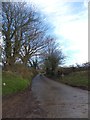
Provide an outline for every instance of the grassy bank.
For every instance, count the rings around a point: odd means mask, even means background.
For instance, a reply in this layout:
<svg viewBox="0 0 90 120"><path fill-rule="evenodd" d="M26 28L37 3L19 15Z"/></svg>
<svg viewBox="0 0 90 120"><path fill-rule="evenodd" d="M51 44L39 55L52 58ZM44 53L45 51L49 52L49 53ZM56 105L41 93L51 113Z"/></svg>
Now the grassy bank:
<svg viewBox="0 0 90 120"><path fill-rule="evenodd" d="M67 84L72 86L77 87L84 89L86 89L87 91L88 87L88 72L87 71L83 71L81 72L74 72L68 75L66 75L59 79L60 82Z"/></svg>
<svg viewBox="0 0 90 120"><path fill-rule="evenodd" d="M2 95L7 95L15 93L26 89L30 84L31 80L25 79L18 75L13 74L15 73L9 72L3 72L2 75ZM4 85L5 82L6 85Z"/></svg>

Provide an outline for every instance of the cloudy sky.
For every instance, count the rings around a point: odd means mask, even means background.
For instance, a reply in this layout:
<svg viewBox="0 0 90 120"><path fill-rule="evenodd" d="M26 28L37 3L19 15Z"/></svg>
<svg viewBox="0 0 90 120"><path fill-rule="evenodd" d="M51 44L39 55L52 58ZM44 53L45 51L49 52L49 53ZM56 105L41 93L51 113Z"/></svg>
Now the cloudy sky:
<svg viewBox="0 0 90 120"><path fill-rule="evenodd" d="M52 28L53 29L49 32L55 36L60 45L60 49L61 47L64 54L66 57L66 61L65 65L70 65L74 64L75 65L76 63L81 64L88 61L88 1L90 0L23 0L28 2L32 1L33 4L37 6L36 7L45 17L45 19ZM18 0L14 0L16 1Z"/></svg>
<svg viewBox="0 0 90 120"><path fill-rule="evenodd" d="M74 0L69 1L65 0L33 0L32 2L37 6L38 10L39 10L43 13L42 14L46 16L46 21L48 21L53 28L53 31L51 31L57 38L58 42L60 43L60 47L61 47L65 55L67 56L66 63L65 65L70 65L78 63L79 64L83 63L88 61L88 1L86 0L79 0L72 1Z"/></svg>

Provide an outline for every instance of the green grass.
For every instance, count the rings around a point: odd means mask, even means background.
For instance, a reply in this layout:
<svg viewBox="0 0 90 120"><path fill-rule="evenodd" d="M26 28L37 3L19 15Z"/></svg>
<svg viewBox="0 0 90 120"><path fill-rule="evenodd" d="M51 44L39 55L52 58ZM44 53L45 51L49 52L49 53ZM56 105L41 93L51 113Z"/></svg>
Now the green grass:
<svg viewBox="0 0 90 120"><path fill-rule="evenodd" d="M30 84L30 80L24 79L20 76L18 76L14 74L11 72L3 72L2 75L2 95L8 95L19 92L20 91L25 90ZM3 83L7 83L6 84L4 87Z"/></svg>
<svg viewBox="0 0 90 120"><path fill-rule="evenodd" d="M72 86L79 87L84 89L88 89L88 72L84 71L80 72L74 72L68 75L66 75L61 79L60 80L61 82Z"/></svg>

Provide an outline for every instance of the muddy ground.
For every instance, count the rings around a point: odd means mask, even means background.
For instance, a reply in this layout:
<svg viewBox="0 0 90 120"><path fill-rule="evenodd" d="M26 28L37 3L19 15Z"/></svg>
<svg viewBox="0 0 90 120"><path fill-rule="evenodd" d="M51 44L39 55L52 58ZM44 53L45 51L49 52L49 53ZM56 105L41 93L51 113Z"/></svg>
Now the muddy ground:
<svg viewBox="0 0 90 120"><path fill-rule="evenodd" d="M2 118L42 118L46 116L46 111L45 113L44 109L42 109L42 105L41 107L39 101L37 101L35 97L33 95L31 90L29 89L26 90L20 93L4 97L3 96L2 103Z"/></svg>

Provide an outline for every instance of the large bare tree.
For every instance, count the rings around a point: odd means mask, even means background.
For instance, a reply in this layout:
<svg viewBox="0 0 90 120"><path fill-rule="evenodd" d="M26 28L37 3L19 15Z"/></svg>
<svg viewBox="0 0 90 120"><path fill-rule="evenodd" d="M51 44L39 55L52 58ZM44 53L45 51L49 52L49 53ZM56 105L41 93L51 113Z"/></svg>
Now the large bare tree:
<svg viewBox="0 0 90 120"><path fill-rule="evenodd" d="M45 28L41 21L40 20L39 15L35 12L34 11L32 7L27 6L27 4L23 2L24 3L18 2L17 3L11 2L3 2L2 5L2 31L4 42L4 58L5 64L10 65L12 66L16 61L21 60L26 66L27 64L27 62L31 60L29 59L46 46L47 40L46 38L45 40Z"/></svg>

